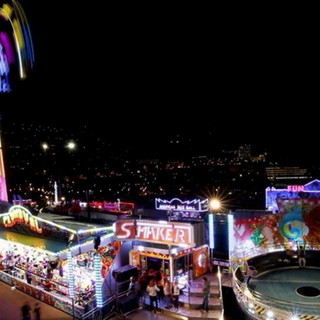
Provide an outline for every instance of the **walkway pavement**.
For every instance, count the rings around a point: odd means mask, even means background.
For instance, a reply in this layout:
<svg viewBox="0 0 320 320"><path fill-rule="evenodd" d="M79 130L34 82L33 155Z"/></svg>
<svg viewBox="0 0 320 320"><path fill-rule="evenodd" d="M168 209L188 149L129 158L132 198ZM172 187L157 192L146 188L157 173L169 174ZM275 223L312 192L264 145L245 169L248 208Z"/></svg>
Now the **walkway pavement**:
<svg viewBox="0 0 320 320"><path fill-rule="evenodd" d="M33 309L36 302L39 302L41 310L41 320L71 320L73 317L57 309L52 307L45 303L43 303L36 299L18 290L11 290L10 286L0 281L0 320L21 320L21 308L24 303L28 302ZM31 320L35 319L33 314Z"/></svg>
<svg viewBox="0 0 320 320"><path fill-rule="evenodd" d="M143 309L139 309L125 316L125 319L128 320L166 320L170 319L172 320L172 317L160 314L155 314L151 312L148 310ZM114 317L109 318L109 320L118 320L121 318L117 316L112 316Z"/></svg>
<svg viewBox="0 0 320 320"><path fill-rule="evenodd" d="M0 320L21 320L21 307L27 300L32 307L33 307L37 301L40 303L42 313L41 320L72 320L71 316L42 302L29 296L18 290L12 291L10 286L0 281ZM181 307L179 312L174 315L172 314L164 313L168 310L164 310L162 313L154 314L148 310L144 309L138 310L126 315L125 319L130 320L164 320L171 319L174 317L182 319L214 319L217 312L217 310L210 310L209 313L204 313L199 310ZM224 320L238 320L247 319L243 314L239 308L231 288L228 286L224 286L224 295L225 313ZM226 276L221 283L227 284L229 280ZM120 317L114 316L109 320L118 320Z"/></svg>
<svg viewBox="0 0 320 320"><path fill-rule="evenodd" d="M171 319L173 318L185 320L200 320L204 319L217 320L221 320L222 311L221 300L219 297L219 288L218 279L216 273L209 273L205 275L210 280L211 288L211 296L209 306L209 312L205 312L200 309L203 299L202 288L203 286L201 277L191 282L190 286L190 290L188 289L183 290L183 294L179 296L179 300L180 304L178 312L172 306L170 309L164 308L167 306L163 301L159 302L159 311L155 314L148 310L150 307L149 297L146 297L144 303L144 309L141 309L126 315L126 319L131 320L166 319ZM229 277L223 277L223 282L229 285ZM113 317L112 320L118 319L117 317Z"/></svg>

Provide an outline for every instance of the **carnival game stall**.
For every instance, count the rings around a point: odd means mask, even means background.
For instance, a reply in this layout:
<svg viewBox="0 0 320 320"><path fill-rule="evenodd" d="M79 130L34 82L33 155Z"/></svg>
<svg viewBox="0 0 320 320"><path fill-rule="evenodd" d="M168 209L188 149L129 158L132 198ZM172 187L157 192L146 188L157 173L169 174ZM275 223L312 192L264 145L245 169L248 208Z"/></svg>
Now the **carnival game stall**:
<svg viewBox="0 0 320 320"><path fill-rule="evenodd" d="M25 235L10 231L5 227L5 231L0 231L0 280L32 296L80 319L87 311L97 306L101 307L103 303L102 286L110 268L120 248L120 243L114 240L112 231L110 227L98 228L94 231L85 229L74 231L65 227L59 227L69 235L80 235L76 242L71 241L65 242ZM35 230L43 230L44 220L35 219L27 210L19 206L14 209L14 215L7 217L10 213L0 215L0 219L5 220L6 224L11 219L9 225L13 225L13 222L27 224ZM85 241L77 241L80 237L95 234L93 239L89 238ZM55 228L59 229L58 225L54 224ZM102 236L98 234L103 229Z"/></svg>
<svg viewBox="0 0 320 320"><path fill-rule="evenodd" d="M108 273L117 252L113 251L111 256L109 247L113 247L113 242L111 238L102 240L104 244L98 247L98 252L94 249L76 256L72 257L70 250L67 260L60 259L60 252L52 252L1 239L0 242L0 279L13 287L18 289L69 314L75 314L79 319L86 312L97 305L96 298L96 283L99 282L101 287ZM75 307L73 312L72 307L73 303ZM108 263L108 268L104 267Z"/></svg>
<svg viewBox="0 0 320 320"><path fill-rule="evenodd" d="M75 314L78 318L84 313L84 309L76 307L72 308L73 303L69 296L69 281L71 277L68 273L68 262L59 259L59 256L52 252L45 250L31 247L18 243L1 239L0 242L0 255L1 259L0 270L0 279L10 285L14 289L18 289L50 305L70 314ZM79 296L82 289L78 288ZM77 272L74 276L75 278L78 276Z"/></svg>

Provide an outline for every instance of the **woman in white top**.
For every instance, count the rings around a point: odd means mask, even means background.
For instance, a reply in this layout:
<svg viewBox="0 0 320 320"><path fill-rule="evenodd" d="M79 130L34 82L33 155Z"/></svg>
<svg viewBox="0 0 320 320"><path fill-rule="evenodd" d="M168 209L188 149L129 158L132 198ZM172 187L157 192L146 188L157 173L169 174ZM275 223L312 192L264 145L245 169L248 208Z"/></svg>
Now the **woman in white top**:
<svg viewBox="0 0 320 320"><path fill-rule="evenodd" d="M150 301L151 307L154 311L155 314L158 309L158 305L157 292L161 291L160 290L155 283L155 280L153 279L151 279L146 289L146 290L148 293ZM154 303L155 302L156 307L154 310Z"/></svg>

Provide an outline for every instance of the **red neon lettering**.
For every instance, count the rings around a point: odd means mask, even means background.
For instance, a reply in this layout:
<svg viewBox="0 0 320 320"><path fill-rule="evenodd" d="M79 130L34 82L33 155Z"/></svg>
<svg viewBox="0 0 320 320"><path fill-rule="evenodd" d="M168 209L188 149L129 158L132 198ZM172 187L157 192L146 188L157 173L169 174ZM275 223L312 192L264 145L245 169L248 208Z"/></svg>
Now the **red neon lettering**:
<svg viewBox="0 0 320 320"><path fill-rule="evenodd" d="M175 240L175 242L185 243L183 242L185 242L184 236L185 238L185 234L184 230L180 229L177 229Z"/></svg>
<svg viewBox="0 0 320 320"><path fill-rule="evenodd" d="M187 244L192 244L192 226L186 226L188 225L181 226L177 224L165 224L153 225L152 223L140 221L139 220L135 222L133 221L117 221L115 227L115 236L120 239L138 239L148 241L153 241L166 243Z"/></svg>
<svg viewBox="0 0 320 320"><path fill-rule="evenodd" d="M123 239L132 238L134 237L134 230L132 230L133 226L134 226L134 222L118 222L120 223L116 223L116 236Z"/></svg>

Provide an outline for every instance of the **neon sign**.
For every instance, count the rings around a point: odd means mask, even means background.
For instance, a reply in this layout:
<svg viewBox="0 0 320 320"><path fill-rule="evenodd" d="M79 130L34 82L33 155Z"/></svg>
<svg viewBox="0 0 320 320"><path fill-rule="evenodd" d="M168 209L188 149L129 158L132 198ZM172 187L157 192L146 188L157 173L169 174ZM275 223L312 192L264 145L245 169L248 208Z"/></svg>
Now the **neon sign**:
<svg viewBox="0 0 320 320"><path fill-rule="evenodd" d="M208 199L202 200L198 199L183 201L177 198L173 198L172 200L164 200L156 197L155 202L155 206L156 210L165 210L182 211L203 212L208 210Z"/></svg>
<svg viewBox="0 0 320 320"><path fill-rule="evenodd" d="M277 203L277 199L284 199L284 198L288 199L311 198L315 198L320 199L320 181L316 179L304 185L289 185L284 189L278 189L271 187L266 188L266 208L273 212L278 212L279 208Z"/></svg>
<svg viewBox="0 0 320 320"><path fill-rule="evenodd" d="M287 188L288 191L293 192L298 192L303 191L305 190L304 185L288 185Z"/></svg>
<svg viewBox="0 0 320 320"><path fill-rule="evenodd" d="M193 235L193 227L191 224L181 223L173 223L167 222L163 223L159 222L144 220L140 220L136 221L132 220L120 220L115 222L115 235L119 240L138 239L142 241L148 241L160 243L164 243L170 245L175 245L194 246Z"/></svg>
<svg viewBox="0 0 320 320"><path fill-rule="evenodd" d="M42 227L41 229L38 223L38 220L34 217L32 215L27 209L23 207L18 205L19 206L12 206L9 210L9 212L3 215L2 216L2 222L4 226L4 227L9 228L17 224L22 224L29 225L31 230L32 230L38 233L42 233Z"/></svg>

